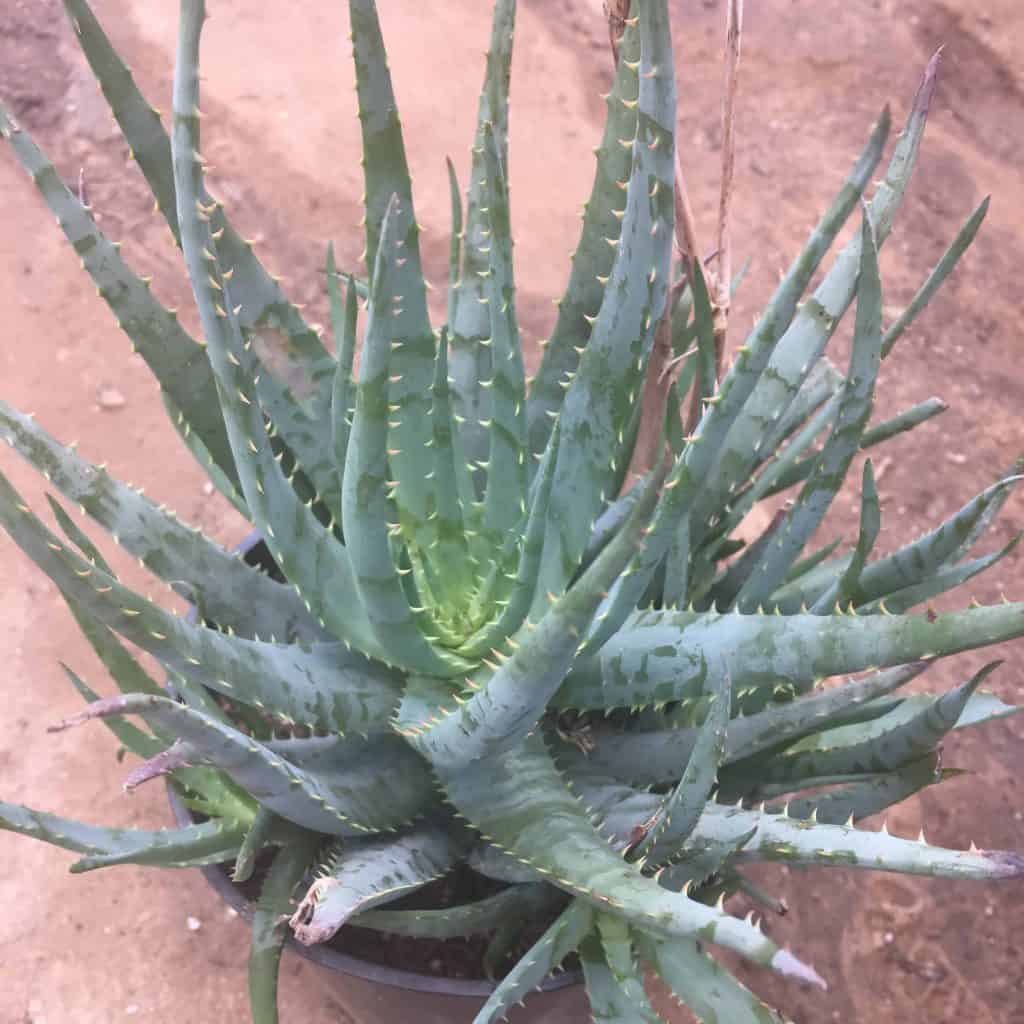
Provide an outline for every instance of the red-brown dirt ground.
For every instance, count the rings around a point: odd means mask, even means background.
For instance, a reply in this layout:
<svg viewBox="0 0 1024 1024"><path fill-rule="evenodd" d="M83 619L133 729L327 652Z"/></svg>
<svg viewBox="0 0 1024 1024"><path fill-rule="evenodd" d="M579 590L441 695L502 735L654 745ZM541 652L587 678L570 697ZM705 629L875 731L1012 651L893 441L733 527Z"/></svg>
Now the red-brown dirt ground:
<svg viewBox="0 0 1024 1024"><path fill-rule="evenodd" d="M997 476L1024 447L1020 269L1024 260L1024 10L1019 1L763 0L748 5L739 120L735 230L737 260L754 259L733 318L733 338L745 328L839 183L886 99L900 124L928 56L944 43L941 78L919 168L883 258L887 311L899 310L983 195L995 196L987 224L962 266L885 365L876 415L879 419L935 393L951 410L877 456L887 550L935 524ZM0 839L0 1011L1 1024L245 1021L247 928L224 911L198 874L124 868L71 878L66 853L5 834ZM321 322L325 319L321 266L325 242L333 237L343 266L354 267L360 251L358 134L343 2L290 4L213 0L205 44L204 129L214 187L266 260ZM1024 1024L1024 886L936 882L846 871L792 873L764 872L793 910L767 927L830 979L829 993L805 992L749 970L745 980L796 1021ZM1 393L52 431L226 543L237 541L245 526L213 495L169 426L148 369L135 358L22 172L6 152L0 155ZM511 176L521 320L531 358L550 325L589 184L611 66L599 0L521 0L513 83ZM58 664L64 660L101 689L104 678L53 587L1 536L0 629L4 699L0 727L0 796L101 823L156 827L169 818L158 786L125 796L112 738L95 728L48 736L44 728L79 706ZM9 0L0 7L0 95L70 179L83 167L102 224L187 322L189 300L176 254L73 41L58 0ZM381 6L434 282L444 282L448 212L444 156L453 156L464 182L491 5L464 0L440 4L391 0ZM949 741L945 763L973 771L900 807L888 820L892 831L962 847L1024 848L1024 721L1010 719ZM710 246L717 172L722 0L674 0L673 11L680 78L681 149L699 225ZM157 106L168 110L176 5L162 0L95 0L95 8ZM347 1019L316 970L291 957L283 967L283 1020L319 1024ZM1019 553L972 591L982 601L1024 596ZM1024 702L1024 645L1017 643L991 685L1005 700ZM931 690L950 685L993 656L987 652L941 663L920 683ZM1015 497L985 543L986 551L1002 545L1022 526L1022 503ZM854 495L842 495L826 530L852 539L856 526ZM34 474L8 455L3 468L38 508L44 492ZM115 563L135 585L154 585L122 557Z"/></svg>

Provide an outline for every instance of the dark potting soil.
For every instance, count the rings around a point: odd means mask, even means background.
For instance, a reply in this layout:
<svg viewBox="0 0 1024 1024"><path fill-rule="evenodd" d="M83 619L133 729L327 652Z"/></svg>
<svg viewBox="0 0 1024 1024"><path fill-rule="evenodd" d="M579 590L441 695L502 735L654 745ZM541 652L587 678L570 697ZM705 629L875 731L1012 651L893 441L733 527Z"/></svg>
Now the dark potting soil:
<svg viewBox="0 0 1024 1024"><path fill-rule="evenodd" d="M457 980L486 980L484 958L490 939L488 934L448 939L424 939L391 934L373 929L345 925L325 946L361 960L411 972ZM437 910L481 900L506 888L505 884L481 876L466 865L460 864L444 877L386 905L386 910ZM568 895L565 900L553 906L548 913L525 925L519 938L496 967L495 979L503 977L553 922L568 901ZM251 878L237 886L251 903L258 899L272 855L263 854ZM563 965L568 971L578 965L574 956Z"/></svg>

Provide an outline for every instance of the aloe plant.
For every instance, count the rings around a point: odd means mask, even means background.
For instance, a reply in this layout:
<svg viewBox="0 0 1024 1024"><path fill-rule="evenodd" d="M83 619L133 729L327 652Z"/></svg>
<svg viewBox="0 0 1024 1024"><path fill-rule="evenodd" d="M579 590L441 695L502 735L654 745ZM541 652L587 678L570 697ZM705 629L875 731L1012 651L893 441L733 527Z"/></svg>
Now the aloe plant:
<svg viewBox="0 0 1024 1024"><path fill-rule="evenodd" d="M978 688L992 665L946 694L901 696L898 689L940 657L1024 635L1024 603L936 614L919 606L993 565L1008 552L972 553L1018 478L1008 473L939 526L890 555L874 556L881 512L869 461L864 464L860 531L851 554L806 549L860 450L922 423L945 407L934 398L885 423L870 423L879 363L966 249L986 211L978 208L907 311L885 332L878 262L916 161L938 67L933 59L873 197L865 197L888 139L888 110L721 381L708 361L679 380L666 418L665 457L624 494L655 326L672 316L672 338L710 337L710 308L700 275L671 307L675 98L667 0L635 0L623 37L590 199L555 327L534 380L526 380L516 316L507 173L508 86L515 0L497 0L465 208L452 171L451 273L445 324L431 324L402 135L374 0L349 0L366 178L366 281L338 271L332 248L325 257L334 346L323 344L204 186L198 69L205 0L182 0L171 132L141 94L85 0L63 0L75 33L182 252L201 320L201 341L161 306L15 119L0 107L0 128L136 350L156 374L174 424L215 485L260 531L286 585L248 565L0 402L0 430L10 446L200 612L186 622L126 587L55 498L51 530L0 475L0 524L54 582L121 692L103 698L68 671L87 707L55 728L100 719L137 758L128 785L165 775L195 814L195 825L155 833L87 825L12 804L0 804L0 826L77 852L73 872L131 862L171 868L226 863L241 881L269 858L253 928L250 986L254 1021L276 1021L276 974L285 937L324 943L348 924L422 938L490 935L487 963L495 969L532 922L551 924L499 982L476 1020L495 1021L576 952L597 1020L653 1020L641 973L649 967L706 1022L779 1020L710 956L716 946L796 980L824 985L814 968L725 907L751 862L774 861L990 880L1024 875L1024 859L1011 852L944 849L857 827L859 821L949 776L936 753L950 731L1017 712ZM424 911L387 906L461 864L506 886L480 902ZM761 539L743 548L734 531L751 506L789 487L794 500ZM853 305L853 348L845 373L826 362L826 343ZM268 324L282 337L291 386L252 340ZM810 296L807 287L851 216L861 225ZM703 389L703 415L685 438L677 419L687 386ZM150 678L122 641L151 654L167 670L168 690Z"/></svg>

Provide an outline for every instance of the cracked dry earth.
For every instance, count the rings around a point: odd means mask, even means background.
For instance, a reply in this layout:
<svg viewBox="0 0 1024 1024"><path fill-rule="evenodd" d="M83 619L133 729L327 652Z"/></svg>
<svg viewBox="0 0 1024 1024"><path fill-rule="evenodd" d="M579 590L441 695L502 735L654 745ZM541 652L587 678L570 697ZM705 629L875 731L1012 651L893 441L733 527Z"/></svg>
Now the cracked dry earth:
<svg viewBox="0 0 1024 1024"><path fill-rule="evenodd" d="M877 416L889 415L934 393L952 406L940 419L889 445L878 461L887 549L939 521L994 478L1024 448L1020 268L1024 260L1024 77L1024 9L1017 0L945 3L922 0L763 0L749 5L740 107L736 224L737 257L754 259L734 317L734 335L747 325L844 173L885 99L900 122L928 55L945 43L941 79L919 169L883 259L887 308L899 309L983 194L995 196L988 222L963 265L885 366ZM247 928L224 912L198 875L124 869L71 878L65 853L2 834L0 851L0 1024L244 1021ZM361 179L343 3L261 4L216 0L204 50L207 156L215 166L213 185L298 299L324 317L320 260L330 236L345 267L358 260ZM789 873L775 869L761 873L793 909L767 926L830 979L829 994L803 992L746 969L745 980L800 1024L840 1021L1024 1023L1024 887L933 882L845 871ZM134 358L23 175L0 154L0 284L2 393L49 428L228 544L239 538L244 526L213 496L168 426L147 369ZM599 0L522 0L513 80L512 179L521 315L531 357L552 321L551 301L564 284L579 205L587 194L610 68ZM1 537L0 642L4 667L0 768L2 797L105 823L156 827L169 816L157 787L126 797L112 741L96 729L47 736L44 727L77 708L58 661L62 659L102 687L101 674L52 587ZM189 306L175 252L74 45L57 0L9 0L0 7L0 93L68 177L84 171L101 220L169 305ZM490 5L462 0L437 5L388 0L383 13L434 280L443 282L448 210L443 158L450 153L465 176ZM907 803L888 818L891 830L957 846L1024 847L1024 720L1010 719L948 742L945 763L973 771ZM721 0L675 0L674 9L681 78L682 151L699 223L709 237L715 200ZM158 0L95 0L96 9L157 106L168 109L176 5ZM329 984L307 964L289 957L283 967L283 1020L319 1024L348 1019ZM1024 702L1024 644L1010 645L992 686L1005 701ZM980 601L1024 595L1019 553L976 589ZM992 656L986 653L938 665L919 685L944 688ZM851 538L857 521L853 495L843 495L825 530ZM1018 496L992 531L986 550L1005 544L1024 519ZM3 469L36 504L43 493L36 478L9 456ZM114 559L132 584L152 587L136 567ZM690 1019L660 1000L672 1021Z"/></svg>

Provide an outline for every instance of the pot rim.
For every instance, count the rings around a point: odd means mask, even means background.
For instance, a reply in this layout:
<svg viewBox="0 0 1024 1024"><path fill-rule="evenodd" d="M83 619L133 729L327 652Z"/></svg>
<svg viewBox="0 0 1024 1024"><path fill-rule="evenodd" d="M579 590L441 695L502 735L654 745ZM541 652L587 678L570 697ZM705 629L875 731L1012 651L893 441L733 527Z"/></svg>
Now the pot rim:
<svg viewBox="0 0 1024 1024"><path fill-rule="evenodd" d="M322 945L304 946L289 935L284 946L305 959L333 971L404 990L464 997L487 997L497 988L497 983L485 980L453 979L411 971L363 960ZM238 887L232 882L223 865L210 865L198 868L209 884L227 904L247 921L251 921L253 913L252 905ZM583 982L582 971L569 969L558 974L549 974L537 988L541 991L553 991ZM171 810L177 825L184 827L196 822L172 783L168 780L166 788ZM263 539L257 530L245 537L235 550L243 557ZM190 607L187 618L194 622L197 617L195 607Z"/></svg>

